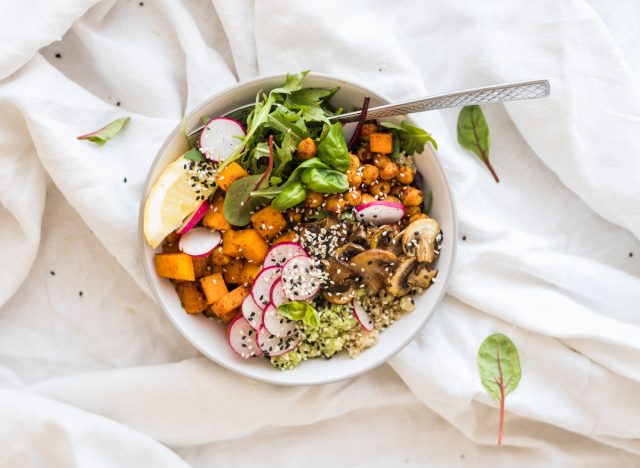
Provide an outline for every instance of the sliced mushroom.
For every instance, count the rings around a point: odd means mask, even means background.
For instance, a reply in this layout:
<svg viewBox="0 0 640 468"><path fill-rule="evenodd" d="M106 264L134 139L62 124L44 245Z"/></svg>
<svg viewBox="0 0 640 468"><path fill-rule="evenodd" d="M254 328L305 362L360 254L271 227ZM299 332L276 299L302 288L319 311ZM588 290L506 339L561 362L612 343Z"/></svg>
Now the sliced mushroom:
<svg viewBox="0 0 640 468"><path fill-rule="evenodd" d="M393 273L398 264L398 257L394 254L388 251L380 249L370 249L353 257L349 263L362 278L367 287L369 287L372 293L376 293L387 284L388 279Z"/></svg>
<svg viewBox="0 0 640 468"><path fill-rule="evenodd" d="M335 251L335 257L340 260L347 261L356 255L361 253L365 251L365 248L360 245L350 242L348 243L339 247Z"/></svg>
<svg viewBox="0 0 640 468"><path fill-rule="evenodd" d="M405 253L410 256L415 256L418 261L430 263L436 258L436 248L437 238L441 236L440 226L433 218L420 219L413 222L406 227L402 239L402 246Z"/></svg>
<svg viewBox="0 0 640 468"><path fill-rule="evenodd" d="M374 249L378 248L381 249L387 249L395 235L395 231L392 226L386 225L371 230L368 236L369 248Z"/></svg>
<svg viewBox="0 0 640 468"><path fill-rule="evenodd" d="M354 243L368 249L369 245L367 238L367 231L362 225L358 225L358 226L350 235L348 239L350 243Z"/></svg>
<svg viewBox="0 0 640 468"><path fill-rule="evenodd" d="M325 300L333 304L337 304L341 305L346 304L352 301L356 294L356 290L354 288L344 287L337 287L330 290L325 290L322 295Z"/></svg>
<svg viewBox="0 0 640 468"><path fill-rule="evenodd" d="M397 297L404 296L416 289L427 289L430 285L432 280L437 274L437 270L429 270L426 263L421 263L414 257L403 256L399 260L399 265L395 272L389 281L389 285L387 289L390 294Z"/></svg>

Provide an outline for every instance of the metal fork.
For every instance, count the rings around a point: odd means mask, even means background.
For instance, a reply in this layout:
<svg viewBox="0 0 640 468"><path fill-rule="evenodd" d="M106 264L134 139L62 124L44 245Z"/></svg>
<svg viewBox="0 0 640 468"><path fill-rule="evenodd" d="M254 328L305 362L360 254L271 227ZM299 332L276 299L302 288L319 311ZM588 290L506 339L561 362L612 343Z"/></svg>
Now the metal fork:
<svg viewBox="0 0 640 468"><path fill-rule="evenodd" d="M476 88L453 92L397 103L370 108L367 113L367 119L374 119L440 109L452 108L475 104L491 103L509 101L540 98L548 96L550 92L550 85L547 79L540 79L502 84ZM222 116L244 121L253 109L255 104L248 104L232 110ZM359 110L329 117L330 122L340 122L344 123L357 121L362 111ZM195 135L203 129L203 125L188 133L189 137Z"/></svg>

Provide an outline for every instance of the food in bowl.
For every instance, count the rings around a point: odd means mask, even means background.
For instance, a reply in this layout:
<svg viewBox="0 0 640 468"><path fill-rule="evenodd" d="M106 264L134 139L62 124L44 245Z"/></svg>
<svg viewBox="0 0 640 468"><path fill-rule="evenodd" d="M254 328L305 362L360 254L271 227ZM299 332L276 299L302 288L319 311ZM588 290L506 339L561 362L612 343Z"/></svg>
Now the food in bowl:
<svg viewBox="0 0 640 468"><path fill-rule="evenodd" d="M195 146L166 167L148 195L144 210L144 231L147 242L155 249L156 274L173 282L185 313L204 315L226 324L229 347L244 358L264 356L276 367L290 370L304 360L317 357L329 358L345 349L353 358L376 342L380 332L414 308L413 295L424 293L438 275L437 262L443 237L438 221L428 216L430 203L415 167L414 154L421 154L428 141L435 145L428 132L402 121L366 121L364 115L347 141L345 127L328 119L343 110L331 107L330 99L339 89L305 88L303 73L288 76L285 83L267 94L259 93L253 110L243 122L220 116L203 116L205 125Z"/></svg>

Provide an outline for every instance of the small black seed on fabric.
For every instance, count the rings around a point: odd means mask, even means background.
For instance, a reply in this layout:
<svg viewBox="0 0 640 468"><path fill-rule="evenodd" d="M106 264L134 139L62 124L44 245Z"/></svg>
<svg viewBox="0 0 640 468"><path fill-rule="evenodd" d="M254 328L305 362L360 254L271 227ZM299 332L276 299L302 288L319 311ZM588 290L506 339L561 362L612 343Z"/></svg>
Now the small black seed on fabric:
<svg viewBox="0 0 640 468"><path fill-rule="evenodd" d="M628 256L631 258L632 256L633 258L633 252L629 252Z"/></svg>
<svg viewBox="0 0 640 468"><path fill-rule="evenodd" d="M462 236L462 240L465 241L467 240L467 237L466 236Z"/></svg>
<svg viewBox="0 0 640 468"><path fill-rule="evenodd" d="M55 276L55 271L50 271L50 275L53 276Z"/></svg>
<svg viewBox="0 0 640 468"><path fill-rule="evenodd" d="M61 54L60 53L56 53L55 56L55 58L59 58L57 59L61 58Z"/></svg>
<svg viewBox="0 0 640 468"><path fill-rule="evenodd" d="M126 176L123 180L124 183L127 183L127 179Z"/></svg>
<svg viewBox="0 0 640 468"><path fill-rule="evenodd" d="M116 104L116 106L120 107L121 106L121 102L119 101L117 101Z"/></svg>
<svg viewBox="0 0 640 468"><path fill-rule="evenodd" d="M79 296L82 297L83 296L83 292L81 291L79 291Z"/></svg>

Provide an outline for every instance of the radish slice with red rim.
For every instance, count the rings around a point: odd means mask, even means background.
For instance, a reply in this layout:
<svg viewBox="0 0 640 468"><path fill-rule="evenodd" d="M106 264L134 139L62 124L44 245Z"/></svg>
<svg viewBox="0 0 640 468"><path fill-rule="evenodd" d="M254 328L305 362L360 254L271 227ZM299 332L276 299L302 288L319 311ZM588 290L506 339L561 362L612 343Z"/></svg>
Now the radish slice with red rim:
<svg viewBox="0 0 640 468"><path fill-rule="evenodd" d="M302 245L296 242L284 242L272 246L268 251L263 264L264 268L272 266L282 266L290 259L297 256L308 256Z"/></svg>
<svg viewBox="0 0 640 468"><path fill-rule="evenodd" d="M263 311L270 302L270 295L273 284L281 275L281 267L272 266L272 267L263 268L256 277L252 287L251 294L256 304L257 304Z"/></svg>
<svg viewBox="0 0 640 468"><path fill-rule="evenodd" d="M363 204L362 204L355 207L355 215L357 220L367 223L375 225L393 224L401 220L405 213L405 209L403 205L399 203L387 201L375 201Z"/></svg>
<svg viewBox="0 0 640 468"><path fill-rule="evenodd" d="M246 133L244 128L240 122L226 117L215 117L206 124L201 133L198 145L200 150L205 157L215 162L222 162L234 153L242 143L241 139Z"/></svg>
<svg viewBox="0 0 640 468"><path fill-rule="evenodd" d="M206 256L221 243L222 238L220 232L202 227L198 227L190 230L181 237L178 244L181 251L193 257L197 258Z"/></svg>
<svg viewBox="0 0 640 468"><path fill-rule="evenodd" d="M244 300L241 307L242 314L247 321L255 331L259 329L263 322L263 310L257 305L252 296L253 295L248 295Z"/></svg>
<svg viewBox="0 0 640 468"><path fill-rule="evenodd" d="M301 340L301 337L299 333L294 336L283 338L279 338L272 334L263 326L259 330L257 334L258 335L257 342L264 355L268 357L281 355L297 347Z"/></svg>
<svg viewBox="0 0 640 468"><path fill-rule="evenodd" d="M264 312L263 321L263 327L270 333L279 338L286 338L297 335L300 326L300 322L291 320L283 316L273 304L269 304Z"/></svg>
<svg viewBox="0 0 640 468"><path fill-rule="evenodd" d="M247 321L242 315L238 315L231 323L227 330L227 338L231 349L245 359L252 357L261 355L262 351L257 341L257 336L258 332L252 328L248 321Z"/></svg>
<svg viewBox="0 0 640 468"><path fill-rule="evenodd" d="M282 276L282 286L285 296L290 300L296 301L299 300L308 300L314 297L320 290L323 274L314 264L314 260L307 256L296 256L287 261L283 267Z"/></svg>
<svg viewBox="0 0 640 468"><path fill-rule="evenodd" d="M285 294L283 287L283 283L281 277L273 283L270 293L270 301L273 306L277 308L282 304L289 301L289 300Z"/></svg>
<svg viewBox="0 0 640 468"><path fill-rule="evenodd" d="M190 230L196 226L209 210L210 205L208 200L204 200L200 205L196 211L187 217L183 224L183 225L175 232L180 235L186 234Z"/></svg>
<svg viewBox="0 0 640 468"><path fill-rule="evenodd" d="M352 303L352 312L354 316L359 323L362 328L368 332L372 331L374 328L374 324L372 319L369 314L365 309L358 301L354 299Z"/></svg>

